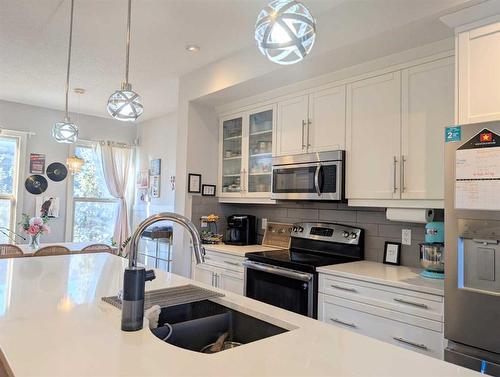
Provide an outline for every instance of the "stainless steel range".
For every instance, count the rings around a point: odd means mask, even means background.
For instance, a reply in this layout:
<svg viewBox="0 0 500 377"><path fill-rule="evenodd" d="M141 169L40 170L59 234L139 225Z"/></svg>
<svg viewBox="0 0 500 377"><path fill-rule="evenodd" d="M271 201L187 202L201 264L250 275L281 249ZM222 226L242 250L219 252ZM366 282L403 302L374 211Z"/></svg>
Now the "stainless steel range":
<svg viewBox="0 0 500 377"><path fill-rule="evenodd" d="M281 250L247 253L245 263L245 296L301 314L317 319L318 275L316 271L316 267L362 260L364 256L364 230L336 223L311 223L297 223L293 225L290 248L286 250Z"/></svg>

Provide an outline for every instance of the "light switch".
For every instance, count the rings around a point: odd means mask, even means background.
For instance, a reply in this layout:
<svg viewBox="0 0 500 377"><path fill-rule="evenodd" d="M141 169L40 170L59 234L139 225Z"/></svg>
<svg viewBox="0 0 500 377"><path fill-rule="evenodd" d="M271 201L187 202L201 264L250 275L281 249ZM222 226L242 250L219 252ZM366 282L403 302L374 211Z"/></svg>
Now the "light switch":
<svg viewBox="0 0 500 377"><path fill-rule="evenodd" d="M262 230L266 230L267 228L267 218L262 218L262 224L261 226Z"/></svg>
<svg viewBox="0 0 500 377"><path fill-rule="evenodd" d="M411 245L411 229L402 229L402 244L405 245Z"/></svg>

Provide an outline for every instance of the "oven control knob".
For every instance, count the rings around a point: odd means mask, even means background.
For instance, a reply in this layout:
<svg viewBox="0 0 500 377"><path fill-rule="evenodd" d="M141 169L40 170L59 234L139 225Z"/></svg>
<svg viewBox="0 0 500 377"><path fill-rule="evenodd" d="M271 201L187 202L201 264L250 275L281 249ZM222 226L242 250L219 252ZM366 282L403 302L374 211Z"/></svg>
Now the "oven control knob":
<svg viewBox="0 0 500 377"><path fill-rule="evenodd" d="M348 238L350 236L349 232L345 231L343 233L343 237L346 238Z"/></svg>
<svg viewBox="0 0 500 377"><path fill-rule="evenodd" d="M350 234L350 236L352 239L356 239L357 238L357 234L353 232Z"/></svg>
<svg viewBox="0 0 500 377"><path fill-rule="evenodd" d="M298 228L298 232L301 233L304 231L304 228L299 226Z"/></svg>

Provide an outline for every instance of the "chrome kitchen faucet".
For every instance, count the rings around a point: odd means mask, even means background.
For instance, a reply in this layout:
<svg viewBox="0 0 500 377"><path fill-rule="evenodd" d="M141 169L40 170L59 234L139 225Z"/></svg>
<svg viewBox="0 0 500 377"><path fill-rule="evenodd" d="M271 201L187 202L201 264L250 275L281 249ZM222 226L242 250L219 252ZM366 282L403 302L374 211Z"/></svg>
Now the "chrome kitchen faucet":
<svg viewBox="0 0 500 377"><path fill-rule="evenodd" d="M145 282L155 279L154 270L147 270L143 267L137 267L138 247L141 235L148 227L157 222L162 221L172 221L182 226L187 229L190 235L197 264L204 262L204 251L199 233L193 223L187 218L176 213L164 212L149 217L139 224L132 236L130 242L129 265L124 272L124 277L122 301L122 314L121 329L124 331L136 331L143 328L144 308Z"/></svg>

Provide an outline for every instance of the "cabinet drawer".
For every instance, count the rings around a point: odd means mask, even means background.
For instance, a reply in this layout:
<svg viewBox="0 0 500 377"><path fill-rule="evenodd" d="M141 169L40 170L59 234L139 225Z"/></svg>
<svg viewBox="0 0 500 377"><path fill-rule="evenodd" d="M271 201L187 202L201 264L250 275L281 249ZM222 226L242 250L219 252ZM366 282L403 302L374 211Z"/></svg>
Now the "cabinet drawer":
<svg viewBox="0 0 500 377"><path fill-rule="evenodd" d="M319 319L325 322L349 329L362 334L399 346L439 359L443 359L444 342L443 333L426 329L353 309L342 305L348 300L337 299L333 299L320 293L319 298Z"/></svg>
<svg viewBox="0 0 500 377"><path fill-rule="evenodd" d="M243 273L244 272L244 268L242 264L245 258L242 257L234 256L222 253L214 252L215 251L206 250L205 261L206 264L221 268Z"/></svg>
<svg viewBox="0 0 500 377"><path fill-rule="evenodd" d="M443 321L443 297L435 295L412 291L364 281L320 274L319 292L340 297L347 299L397 311L441 322Z"/></svg>

